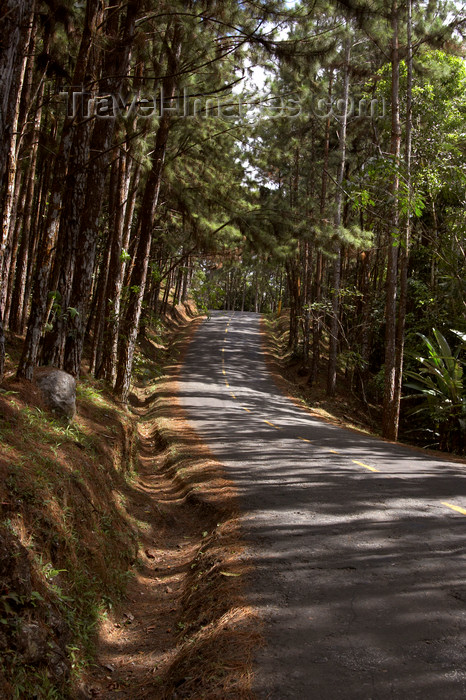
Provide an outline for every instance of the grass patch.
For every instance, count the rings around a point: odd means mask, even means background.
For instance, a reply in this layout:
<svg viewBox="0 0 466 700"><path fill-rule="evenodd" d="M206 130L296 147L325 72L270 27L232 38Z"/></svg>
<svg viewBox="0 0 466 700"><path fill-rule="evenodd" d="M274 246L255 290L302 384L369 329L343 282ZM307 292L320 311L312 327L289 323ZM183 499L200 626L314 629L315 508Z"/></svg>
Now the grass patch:
<svg viewBox="0 0 466 700"><path fill-rule="evenodd" d="M125 507L124 492L130 488L133 465L133 422L127 413L114 403L103 387L88 377L78 383L76 419L70 423L56 418L45 409L35 385L11 379L12 362L9 379L4 380L0 397L0 691L2 697L66 698L75 696L82 672L93 658L96 627L108 610L124 594L137 551L137 529Z"/></svg>

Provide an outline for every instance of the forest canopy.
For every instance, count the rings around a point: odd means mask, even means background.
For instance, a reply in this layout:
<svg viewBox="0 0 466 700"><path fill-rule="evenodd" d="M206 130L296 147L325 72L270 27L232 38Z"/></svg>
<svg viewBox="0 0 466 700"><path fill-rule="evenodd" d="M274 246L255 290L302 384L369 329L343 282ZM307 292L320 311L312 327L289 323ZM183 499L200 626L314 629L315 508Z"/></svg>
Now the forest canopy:
<svg viewBox="0 0 466 700"><path fill-rule="evenodd" d="M0 377L11 336L23 339L17 376L30 381L37 365L53 365L78 377L84 368L109 383L123 403L128 399L137 337L164 315L167 305L194 297L200 309L219 308L289 315L289 349L308 371L310 385L324 371L330 397L342 373L351 374L351 385L365 402L383 402L383 435L394 440L408 419L418 441L452 451L464 452L466 425L464 375L466 328L466 48L466 11L462 2L439 0L303 0L299 2L211 0L177 2L85 0L5 0L0 11L0 189L2 216L0 251Z"/></svg>

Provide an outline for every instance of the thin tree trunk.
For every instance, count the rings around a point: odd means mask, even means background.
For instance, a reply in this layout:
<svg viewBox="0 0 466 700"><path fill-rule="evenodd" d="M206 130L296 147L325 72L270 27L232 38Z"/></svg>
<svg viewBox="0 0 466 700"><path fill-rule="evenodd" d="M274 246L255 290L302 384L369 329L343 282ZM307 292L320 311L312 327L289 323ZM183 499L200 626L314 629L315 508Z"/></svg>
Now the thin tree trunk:
<svg viewBox="0 0 466 700"><path fill-rule="evenodd" d="M89 159L89 146L91 135L91 120L83 116L80 120L75 122L73 140L68 163L68 174L63 186L65 193L63 201L57 240L57 247L51 279L51 289L56 296L54 306L56 310L53 329L45 335L42 356L42 363L63 368L66 334L72 306L71 298L78 245L78 239L82 215L85 208L86 182L87 178L86 165ZM82 116L88 112L87 100L80 107Z"/></svg>
<svg viewBox="0 0 466 700"><path fill-rule="evenodd" d="M118 342L118 335L120 323L121 301L121 295L125 263L121 260L122 253L125 248L125 224L129 233L131 229L131 220L126 220L126 214L129 210L134 211L134 203L135 197L133 193L131 203L127 202L130 182L129 153L121 151L120 156L117 201L117 211L115 217L108 278L105 299L104 319L105 327L103 337L105 341L103 345L101 363L96 364L97 376L105 378L114 385L116 377ZM126 248L128 244L126 239Z"/></svg>
<svg viewBox="0 0 466 700"><path fill-rule="evenodd" d="M319 368L320 354L320 347L322 331L322 310L318 307L313 312L312 335L312 355L310 375L308 382L311 387L316 381ZM324 218L325 214L327 194L329 156L330 132L330 116L326 119L325 137L324 154L321 184L320 207L320 220ZM318 249L316 259L314 301L318 306L322 300L323 258L322 252ZM329 77L328 98L330 104L332 96L333 72Z"/></svg>
<svg viewBox="0 0 466 700"><path fill-rule="evenodd" d="M11 261L9 266L8 283L6 287L6 291L4 305L4 323L5 327L11 328L9 320L12 306L13 289L14 285L17 259L21 233L21 227L24 216L24 211L26 200L28 181L27 173L21 179L20 185L21 185L16 209L11 224L14 230L11 239Z"/></svg>
<svg viewBox="0 0 466 700"><path fill-rule="evenodd" d="M22 312L26 285L28 260L32 221L36 169L38 156L38 148L39 134L42 112L42 103L44 82L42 79L37 95L37 104L31 137L30 155L27 178L27 186L21 231L21 239L17 261L15 282L11 300L11 307L9 321L9 327L13 332L21 333L23 329L23 316Z"/></svg>
<svg viewBox="0 0 466 700"><path fill-rule="evenodd" d="M19 91L21 73L28 40L28 28L31 21L34 4L34 0L4 0L0 25L2 40L2 49L0 53L0 190L2 189L7 168L11 142L14 137L14 126L12 108L16 101L16 95Z"/></svg>
<svg viewBox="0 0 466 700"><path fill-rule="evenodd" d="M139 242L132 274L130 288L130 295L123 326L122 341L119 349L117 377L115 387L115 393L122 402L126 402L129 394L134 353L146 283L148 266L152 239L153 221L158 201L163 171L167 141L171 124L170 113L164 112L160 118L154 149L151 156L152 167L147 179L141 206L139 229ZM181 53L181 39L182 35L180 26L176 23L174 27L172 44L169 54L167 76L164 82L164 93L169 101L175 95L176 81L175 76Z"/></svg>
<svg viewBox="0 0 466 700"><path fill-rule="evenodd" d="M339 331L340 297L341 275L341 245L338 239L335 245L334 253L335 257L333 264L332 283L333 290L332 297L332 314L330 326L329 355L327 382L327 395L335 396L336 386L338 341ZM341 224L343 197L342 190L346 161L346 138L348 115L349 81L349 67L351 47L351 38L346 38L345 43L345 54L343 100L344 104L339 137L340 143L340 161L337 181L335 214L334 221L337 236L339 236L338 230Z"/></svg>
<svg viewBox="0 0 466 700"><path fill-rule="evenodd" d="M88 169L87 188L84 213L82 219L75 273L73 281L72 305L78 313L69 318L68 324L69 328L65 343L64 369L75 376L79 376L86 326L86 320L89 301L89 290L93 276L99 228L99 217L105 188L107 167L111 157L111 145L115 128L116 116L109 119L97 119L94 126L90 148L92 158ZM135 26L140 0L128 1L121 42L117 40L118 34L118 25L120 13L115 11L108 27L108 47L103 69L103 77L100 86L103 91L111 95L119 93L128 70L130 55L134 38Z"/></svg>
<svg viewBox="0 0 466 700"><path fill-rule="evenodd" d="M408 199L403 237L401 244L399 265L400 269L400 290L396 336L395 383L395 389L393 402L396 413L396 434L394 439L398 437L399 419L402 389L405 329L406 311L408 288L408 268L411 227L411 162L412 140L412 97L413 75L412 30L412 0L407 0L407 83L405 164Z"/></svg>
<svg viewBox="0 0 466 700"><path fill-rule="evenodd" d="M399 407L396 403L395 394L396 359L397 291L399 235L399 206L398 202L399 178L397 170L393 176L392 187L393 208L391 226L388 238L388 253L385 316L386 323L385 342L385 375L382 432L383 436L389 439L396 440L398 432ZM400 156L401 134L399 96L399 21L397 0L393 0L392 5L392 85L391 89L392 113L391 152L394 168L398 168Z"/></svg>
<svg viewBox="0 0 466 700"><path fill-rule="evenodd" d="M7 142L0 145L0 166L6 151L6 165L0 171L0 192L3 191L2 212L2 230L0 242L0 307L2 311L4 323L6 320L4 314L7 290L7 282L12 262L12 253L13 237L15 229L15 213L20 190L21 173L18 168L19 124L21 98L25 87L24 80L26 74L27 60L27 52L26 48L30 46L32 31L32 11L33 3L21 2L20 7L13 10L13 14L17 16L19 8L19 25L15 29L14 33L18 33L18 52L16 57L11 57L17 65L3 65L3 51L0 60L0 70L4 70L6 74L10 74L11 79L9 95L0 94L0 124L0 135ZM7 89L8 75L0 79L0 90ZM24 16L22 11L24 4Z"/></svg>
<svg viewBox="0 0 466 700"><path fill-rule="evenodd" d="M38 252L31 307L28 323L27 332L17 373L18 377L31 380L38 357L40 341L47 314L48 302L48 286L54 248L59 226L63 196L63 182L66 177L72 142L74 121L72 117L66 117L62 130L58 152L54 164L54 172L50 194L45 228ZM92 40L99 15L100 0L87 0L86 14L79 52L73 77L72 85L80 85L84 82Z"/></svg>

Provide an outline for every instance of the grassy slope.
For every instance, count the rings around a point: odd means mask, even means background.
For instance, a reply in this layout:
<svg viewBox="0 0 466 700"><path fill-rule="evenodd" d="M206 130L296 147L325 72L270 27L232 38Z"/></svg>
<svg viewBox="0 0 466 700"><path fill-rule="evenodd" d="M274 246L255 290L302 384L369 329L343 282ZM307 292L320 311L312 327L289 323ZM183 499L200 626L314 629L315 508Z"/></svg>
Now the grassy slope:
<svg viewBox="0 0 466 700"><path fill-rule="evenodd" d="M124 505L131 487L134 426L126 410L116 405L103 387L85 376L77 387L78 415L70 425L46 412L35 385L6 378L0 390L0 483L1 499L0 544L0 635L1 667L0 694L4 697L65 697L80 669L92 654L95 626L106 608L125 590L130 564L135 561L137 548L137 525ZM9 368L13 370L15 346Z"/></svg>
<svg viewBox="0 0 466 700"><path fill-rule="evenodd" d="M77 417L69 426L46 411L34 385L12 379L21 339L9 338L8 374L0 389L0 697L90 698L90 687L100 697L113 697L114 690L129 688L129 699L137 686L139 697L167 697L193 697L193 691L203 697L249 698L250 652L258 640L254 616L242 598L242 569L237 559L241 549L233 495L218 466L190 431L175 400L177 367L163 368L178 353L177 344L167 343L167 338L181 338L181 346L186 344L179 327L190 325L187 316L175 313L165 328L149 331L137 354L135 390L130 411L117 404L103 384L84 374L78 385ZM118 663L128 662L119 677L92 671L96 645L101 656L106 627L128 636L130 629L109 623L128 605L128 599L142 582L160 582L163 563L156 552L168 551L168 542L172 545L171 567L179 569L179 590L168 595L154 586L150 607L132 604L132 611L150 631L150 616L176 612L175 632L169 637L132 634L139 658L159 644L161 663L158 673L141 663L135 676L135 662L122 654L122 638L112 639L109 648L118 649ZM158 538L160 549L148 555L148 535ZM106 654L107 665L113 670L117 662Z"/></svg>

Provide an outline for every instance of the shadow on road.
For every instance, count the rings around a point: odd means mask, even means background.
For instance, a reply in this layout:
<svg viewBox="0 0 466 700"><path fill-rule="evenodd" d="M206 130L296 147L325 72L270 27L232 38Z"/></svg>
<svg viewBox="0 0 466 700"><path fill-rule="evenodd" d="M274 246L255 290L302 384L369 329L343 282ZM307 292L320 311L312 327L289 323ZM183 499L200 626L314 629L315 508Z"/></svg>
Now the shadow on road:
<svg viewBox="0 0 466 700"><path fill-rule="evenodd" d="M302 411L279 393L266 369L261 352L257 317L253 314L234 314L225 334L229 316L219 314L200 328L191 346L180 382L180 397L193 426L227 468L236 485L244 511L243 523L255 572L250 581L251 598L267 622L268 645L258 656L256 688L259 697L276 698L428 698L463 699L466 695L466 569L464 555L465 517L446 508L441 502L465 502L465 467L322 422ZM377 468L373 473L352 460Z"/></svg>

